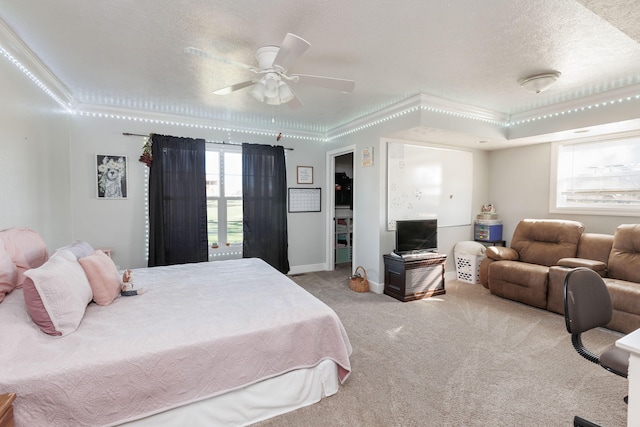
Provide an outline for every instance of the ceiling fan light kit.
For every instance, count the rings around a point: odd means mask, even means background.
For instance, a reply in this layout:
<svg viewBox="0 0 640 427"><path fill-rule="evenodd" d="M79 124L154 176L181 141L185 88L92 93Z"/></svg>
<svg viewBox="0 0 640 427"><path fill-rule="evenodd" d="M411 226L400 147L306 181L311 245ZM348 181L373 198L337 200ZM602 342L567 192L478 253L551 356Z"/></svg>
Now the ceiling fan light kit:
<svg viewBox="0 0 640 427"><path fill-rule="evenodd" d="M280 105L291 101L295 96L292 91L286 83L282 81L278 75L274 73L270 73L260 80L256 81L249 93L257 100L265 103L269 105Z"/></svg>
<svg viewBox="0 0 640 427"><path fill-rule="evenodd" d="M295 96L294 94L288 85L281 81L278 90L281 103L286 103L292 100Z"/></svg>
<svg viewBox="0 0 640 427"><path fill-rule="evenodd" d="M254 98L260 102L265 102L265 91L266 89L264 83L261 81L259 81L251 88L250 93ZM213 93L220 92L218 91L217 91Z"/></svg>
<svg viewBox="0 0 640 427"><path fill-rule="evenodd" d="M519 80L518 82L522 88L532 93L539 93L543 92L553 85L557 80L560 77L561 73L556 71L552 71L527 77Z"/></svg>
<svg viewBox="0 0 640 427"><path fill-rule="evenodd" d="M305 84L346 92L352 92L355 86L355 81L329 77L306 75L288 75L286 70L311 46L308 42L296 35L287 33L281 46L265 46L256 50L256 57L258 64L257 68L208 53L199 49L190 47L185 49L185 52L243 68L257 74L261 74L262 78L249 80L216 90L212 93L219 95L225 95L240 89L251 86L250 93L256 100L271 105L278 105L288 103L291 108L298 108L302 106L302 102L298 99L288 83Z"/></svg>

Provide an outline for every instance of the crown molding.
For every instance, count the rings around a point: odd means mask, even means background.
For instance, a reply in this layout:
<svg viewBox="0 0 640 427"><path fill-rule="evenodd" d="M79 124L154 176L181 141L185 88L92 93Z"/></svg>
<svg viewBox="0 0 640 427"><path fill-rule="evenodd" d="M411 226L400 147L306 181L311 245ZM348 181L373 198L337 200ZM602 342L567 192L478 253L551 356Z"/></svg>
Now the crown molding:
<svg viewBox="0 0 640 427"><path fill-rule="evenodd" d="M89 116L117 118L145 122L169 123L180 126L219 130L235 133L270 135L278 135L281 130L290 138L325 142L413 113L443 114L470 120L480 121L503 127L514 128L532 121L556 117L596 108L606 108L619 104L635 105L640 99L640 84L635 84L534 109L511 115L461 103L423 93L413 95L387 106L371 112L327 130L317 131L300 130L264 125L251 124L247 121L227 121L219 119L209 119L173 114L166 114L116 107L99 106L79 103L69 90L0 17L0 56L4 56L69 113Z"/></svg>
<svg viewBox="0 0 640 427"><path fill-rule="evenodd" d="M500 125L507 123L509 119L509 115L504 113L465 104L434 96L422 93L424 94L420 94L421 108L425 110L437 111L470 119L492 123Z"/></svg>
<svg viewBox="0 0 640 427"><path fill-rule="evenodd" d="M571 100L511 115L508 121L510 126L514 126L528 121L555 116L563 115L567 113L581 111L586 109L597 108L622 102L640 98L640 83L599 93Z"/></svg>
<svg viewBox="0 0 640 427"><path fill-rule="evenodd" d="M71 93L67 88L13 31L1 18L0 20L0 52L4 53L10 60L55 100L66 109L72 110L77 102Z"/></svg>
<svg viewBox="0 0 640 427"><path fill-rule="evenodd" d="M380 122L387 120L396 116L419 110L421 103L421 95L419 94L402 100L389 106L385 107L333 128L326 132L326 139L331 140L347 134L352 133Z"/></svg>
<svg viewBox="0 0 640 427"><path fill-rule="evenodd" d="M161 124L189 128L219 131L236 134L248 134L272 136L277 137L280 131L275 129L263 128L242 125L241 123L218 120L211 120L186 116L160 113L115 107L110 107L91 104L78 104L72 114L77 116L114 119L138 123ZM325 141L324 134L310 132L287 130L283 130L284 136L289 139L296 139L316 141Z"/></svg>
<svg viewBox="0 0 640 427"><path fill-rule="evenodd" d="M334 128L327 132L327 139L331 140L383 121L389 120L401 115L418 110L450 115L478 121L488 122L496 125L503 126L507 124L509 117L507 114L468 105L426 94L422 93L407 98L389 106Z"/></svg>

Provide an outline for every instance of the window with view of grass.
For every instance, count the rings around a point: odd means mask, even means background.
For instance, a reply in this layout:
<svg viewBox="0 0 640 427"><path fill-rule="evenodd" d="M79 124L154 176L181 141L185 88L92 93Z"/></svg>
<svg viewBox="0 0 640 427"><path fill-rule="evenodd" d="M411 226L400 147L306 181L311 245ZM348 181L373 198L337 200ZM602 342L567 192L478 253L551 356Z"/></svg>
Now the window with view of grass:
<svg viewBox="0 0 640 427"><path fill-rule="evenodd" d="M241 149L213 148L208 148L206 154L206 186L207 204L208 238L210 249L210 257L225 255L232 255L241 256L242 252L243 226L242 182L242 158Z"/></svg>
<svg viewBox="0 0 640 427"><path fill-rule="evenodd" d="M552 148L552 156L550 200L550 213L571 213L582 214L634 216L640 215L640 136L585 142L553 143Z"/></svg>

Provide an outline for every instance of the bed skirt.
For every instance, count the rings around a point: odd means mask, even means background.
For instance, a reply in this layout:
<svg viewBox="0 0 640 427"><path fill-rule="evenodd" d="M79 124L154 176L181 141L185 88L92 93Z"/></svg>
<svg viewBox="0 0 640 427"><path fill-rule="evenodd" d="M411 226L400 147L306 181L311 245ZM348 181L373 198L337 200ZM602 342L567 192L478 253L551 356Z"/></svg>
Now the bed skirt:
<svg viewBox="0 0 640 427"><path fill-rule="evenodd" d="M331 360L326 359L313 368L300 369L218 396L190 404L121 425L128 427L155 427L161 425L187 425L191 427L232 426L244 426L259 422L318 402L323 398L337 393L339 385L337 364Z"/></svg>

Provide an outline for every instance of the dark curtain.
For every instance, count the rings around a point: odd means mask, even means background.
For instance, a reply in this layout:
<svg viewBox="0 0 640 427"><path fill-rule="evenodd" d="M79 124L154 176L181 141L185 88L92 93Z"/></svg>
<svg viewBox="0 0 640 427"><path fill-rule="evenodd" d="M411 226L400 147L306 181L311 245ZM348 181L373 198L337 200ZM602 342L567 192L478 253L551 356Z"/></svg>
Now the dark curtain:
<svg viewBox="0 0 640 427"><path fill-rule="evenodd" d="M272 146L243 143L242 148L243 184L243 258L257 257L262 259L281 272L285 274L289 272L288 249L287 214L286 202L287 196L286 169L284 151L283 146Z"/></svg>
<svg viewBox="0 0 640 427"><path fill-rule="evenodd" d="M149 190L149 218L150 222L149 267L207 261L208 257L207 218L205 175L205 141L201 139L182 138L153 134L152 139L152 162L150 167Z"/></svg>

